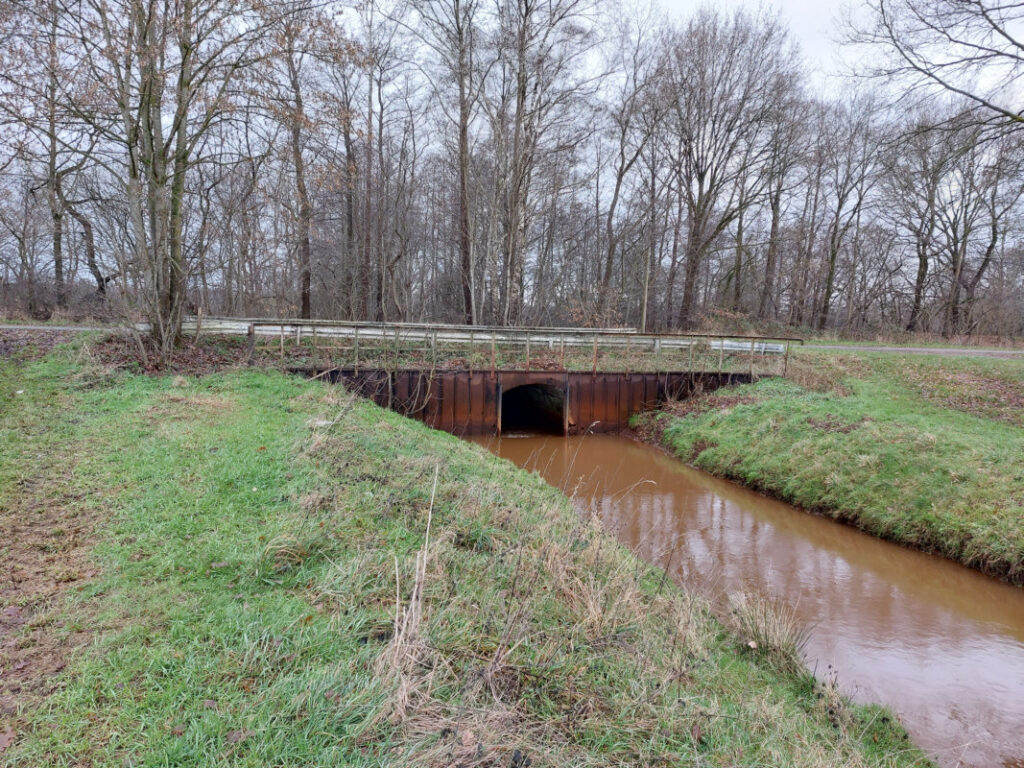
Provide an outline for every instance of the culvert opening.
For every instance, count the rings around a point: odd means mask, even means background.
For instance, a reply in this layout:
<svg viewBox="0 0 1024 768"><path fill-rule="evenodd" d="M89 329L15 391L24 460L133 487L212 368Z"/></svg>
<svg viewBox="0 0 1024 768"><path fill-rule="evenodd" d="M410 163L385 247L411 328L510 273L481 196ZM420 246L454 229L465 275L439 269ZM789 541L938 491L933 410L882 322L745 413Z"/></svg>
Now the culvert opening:
<svg viewBox="0 0 1024 768"><path fill-rule="evenodd" d="M543 384L530 384L519 386L503 392L501 398L501 429L503 433L518 432L527 432L558 435L564 435L565 392L561 389Z"/></svg>

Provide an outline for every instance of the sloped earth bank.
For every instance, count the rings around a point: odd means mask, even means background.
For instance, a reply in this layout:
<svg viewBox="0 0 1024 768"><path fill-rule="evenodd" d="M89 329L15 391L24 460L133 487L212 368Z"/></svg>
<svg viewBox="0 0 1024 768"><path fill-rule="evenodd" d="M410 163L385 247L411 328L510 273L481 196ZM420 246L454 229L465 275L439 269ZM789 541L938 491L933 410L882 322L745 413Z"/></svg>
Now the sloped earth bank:
<svg viewBox="0 0 1024 768"><path fill-rule="evenodd" d="M856 526L872 534L921 551L938 554L1019 586L1024 584L1024 435L1020 407L1024 400L1024 365L1002 360L807 353L794 361L792 381L772 380L720 390L691 401L683 401L637 420L638 433L700 469L736 481L795 505Z"/></svg>
<svg viewBox="0 0 1024 768"><path fill-rule="evenodd" d="M861 701L886 703L898 715L916 741L942 765L955 768L1019 765L1024 755L1024 703L1020 688L1024 675L1024 591L940 557L913 552L821 516L815 516L691 468L656 448L617 435L564 438L534 437L472 438L520 466L537 470L550 484L568 491L583 514L595 517L624 545L662 568L686 588L704 595L727 622L735 619L737 594L785 605L800 625L809 629L802 651L804 661L823 680Z"/></svg>
<svg viewBox="0 0 1024 768"><path fill-rule="evenodd" d="M57 637L79 627L93 633L52 677L44 704L18 696L19 714L3 716L1 766L245 765L458 765L462 766L673 765L901 766L927 764L883 711L851 706L793 665L792 637L766 635L760 644L725 631L700 600L677 589L591 524L583 524L558 492L480 450L323 385L250 370L197 378L147 377L84 367L57 352L42 361L0 369L0 493L6 504L49 509L48 525L77 520L93 574L50 599ZM54 494L21 481L60 471Z"/></svg>

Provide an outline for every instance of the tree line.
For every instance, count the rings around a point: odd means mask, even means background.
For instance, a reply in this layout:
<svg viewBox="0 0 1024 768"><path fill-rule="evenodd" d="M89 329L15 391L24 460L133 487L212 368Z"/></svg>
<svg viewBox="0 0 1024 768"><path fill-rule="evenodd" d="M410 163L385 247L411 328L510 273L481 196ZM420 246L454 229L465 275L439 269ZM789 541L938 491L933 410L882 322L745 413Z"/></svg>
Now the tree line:
<svg viewBox="0 0 1024 768"><path fill-rule="evenodd" d="M880 1L852 41L889 54L871 59L875 78L822 96L783 21L768 12L702 10L672 23L647 8L584 0L353 0L345 2L234 0L5 0L0 12L0 306L39 317L55 309L145 317L161 350L172 348L189 313L514 325L627 326L649 331L697 328L715 313L804 329L900 329L956 335L1024 333L1024 155L1020 117L993 96L939 81L926 60L909 63L897 45L928 32L898 26L913 14ZM916 97L895 103L885 85L909 79ZM928 53L920 38L907 51Z"/></svg>

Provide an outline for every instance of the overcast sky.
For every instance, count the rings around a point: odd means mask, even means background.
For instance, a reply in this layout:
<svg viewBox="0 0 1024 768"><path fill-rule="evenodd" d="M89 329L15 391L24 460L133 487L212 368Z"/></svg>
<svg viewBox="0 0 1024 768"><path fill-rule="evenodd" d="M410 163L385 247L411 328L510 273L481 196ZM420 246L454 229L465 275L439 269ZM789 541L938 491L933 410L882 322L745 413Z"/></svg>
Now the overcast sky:
<svg viewBox="0 0 1024 768"><path fill-rule="evenodd" d="M703 5L710 4L719 9L729 9L740 7L756 10L761 7L777 9L798 42L813 75L826 75L837 71L840 67L841 47L834 41L838 37L839 23L845 8L856 7L856 0L766 0L762 3L755 0L715 0L712 4L703 0L653 0L672 15L684 18Z"/></svg>

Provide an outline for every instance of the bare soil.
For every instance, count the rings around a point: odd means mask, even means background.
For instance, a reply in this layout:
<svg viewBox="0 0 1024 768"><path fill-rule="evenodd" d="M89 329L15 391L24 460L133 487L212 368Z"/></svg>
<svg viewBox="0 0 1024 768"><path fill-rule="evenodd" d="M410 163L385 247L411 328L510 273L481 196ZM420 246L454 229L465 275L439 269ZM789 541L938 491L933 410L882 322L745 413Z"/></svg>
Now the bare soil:
<svg viewBox="0 0 1024 768"><path fill-rule="evenodd" d="M69 342L77 334L71 331L61 330L18 329L17 328L0 328L0 360L8 359L21 360L37 359L43 357L56 346Z"/></svg>
<svg viewBox="0 0 1024 768"><path fill-rule="evenodd" d="M238 338L221 336L201 338L197 343L187 343L166 359L161 358L148 336L141 336L136 339L122 334L116 334L92 346L92 350L102 364L113 368L155 374L173 374L199 376L246 364L246 340Z"/></svg>
<svg viewBox="0 0 1024 768"><path fill-rule="evenodd" d="M61 478L26 477L19 482L16 496L0 505L0 558L5 566L0 571L0 722L16 736L21 713L37 704L59 687L59 673L63 670L72 651L88 642L93 632L80 621L69 627L61 609L61 595L96 576L97 571L89 556L94 540L95 517L78 509L77 498L60 492ZM0 741L0 753L7 749Z"/></svg>

